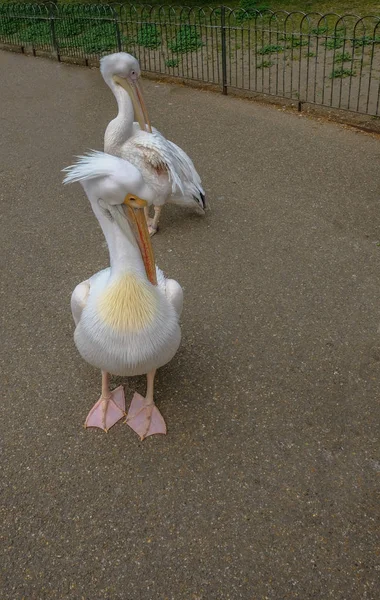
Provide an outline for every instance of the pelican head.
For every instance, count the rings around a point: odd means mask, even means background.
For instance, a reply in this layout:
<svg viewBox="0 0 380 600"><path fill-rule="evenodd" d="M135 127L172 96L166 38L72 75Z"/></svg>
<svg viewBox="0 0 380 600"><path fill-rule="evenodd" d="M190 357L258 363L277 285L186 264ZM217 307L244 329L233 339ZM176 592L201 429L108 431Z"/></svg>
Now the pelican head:
<svg viewBox="0 0 380 600"><path fill-rule="evenodd" d="M104 80L112 90L115 86L121 86L129 95L133 104L135 116L142 130L152 132L151 124L139 82L141 71L138 60L130 54L124 52L120 52L104 56L100 61L100 70Z"/></svg>
<svg viewBox="0 0 380 600"><path fill-rule="evenodd" d="M64 184L80 182L84 188L96 215L98 206L103 217L115 223L125 236L133 245L137 244L143 260L147 277L154 286L157 282L154 256L144 211L145 207L151 205L153 200L153 191L145 184L139 171L134 165L118 157L95 151L91 151L86 155L78 157L78 161L73 165L62 170L67 173L64 179Z"/></svg>

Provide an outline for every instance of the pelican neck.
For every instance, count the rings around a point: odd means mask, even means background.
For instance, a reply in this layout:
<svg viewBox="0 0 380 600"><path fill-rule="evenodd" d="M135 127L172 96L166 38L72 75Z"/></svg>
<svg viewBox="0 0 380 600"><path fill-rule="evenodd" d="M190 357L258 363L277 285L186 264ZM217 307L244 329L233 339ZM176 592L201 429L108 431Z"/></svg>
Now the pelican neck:
<svg viewBox="0 0 380 600"><path fill-rule="evenodd" d="M98 205L93 205L93 210L98 220L104 234L109 251L110 261L111 277L113 278L129 272L137 274L146 279L147 278L144 264L140 250L132 232L130 225L126 218L125 229L125 233L114 220L109 219Z"/></svg>

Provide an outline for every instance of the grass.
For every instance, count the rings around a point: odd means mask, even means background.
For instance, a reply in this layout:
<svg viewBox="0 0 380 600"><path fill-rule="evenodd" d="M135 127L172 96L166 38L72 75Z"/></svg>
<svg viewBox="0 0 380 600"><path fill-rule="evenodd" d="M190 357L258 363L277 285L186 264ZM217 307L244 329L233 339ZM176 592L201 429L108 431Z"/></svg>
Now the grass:
<svg viewBox="0 0 380 600"><path fill-rule="evenodd" d="M268 7L273 10L300 11L312 13L313 12L325 14L333 12L340 14L356 14L360 16L371 14L380 15L380 9L379 0L258 0L256 3L252 2L247 3L241 0L230 0L224 4L232 8L240 8L247 11L252 10L256 5L256 9ZM213 6L211 7L219 6L224 3L217 0L157 0L154 4L158 5L197 6ZM145 4L153 4L152 1L145 0Z"/></svg>
<svg viewBox="0 0 380 600"><path fill-rule="evenodd" d="M311 31L311 33L318 36L328 33L328 27L326 26L318 26L320 27L313 28Z"/></svg>
<svg viewBox="0 0 380 600"><path fill-rule="evenodd" d="M266 0L272 10L279 10L311 12L316 12L324 14L335 12L341 14L356 14L361 16L371 14L380 15L380 6L378 0ZM234 0L230 0L228 6L240 4Z"/></svg>
<svg viewBox="0 0 380 600"><path fill-rule="evenodd" d="M238 5L241 11L237 11L235 16L237 23L243 23L252 19L256 16L258 11L261 12L267 10L270 6L266 3L262 2L258 0L240 0Z"/></svg>
<svg viewBox="0 0 380 600"><path fill-rule="evenodd" d="M380 7L379 0L255 0L229 0L226 4L228 7L241 9L252 13L256 10L263 10L269 8L275 11L279 10L308 12L310 13L314 12L325 14L333 12L340 14L356 14L360 16L371 14L380 16ZM219 0L156 0L154 3L150 0L144 0L145 4L159 5L216 7L224 3ZM72 4L72 0L61 0L60 3L68 5ZM82 4L90 4L89 0L82 0Z"/></svg>

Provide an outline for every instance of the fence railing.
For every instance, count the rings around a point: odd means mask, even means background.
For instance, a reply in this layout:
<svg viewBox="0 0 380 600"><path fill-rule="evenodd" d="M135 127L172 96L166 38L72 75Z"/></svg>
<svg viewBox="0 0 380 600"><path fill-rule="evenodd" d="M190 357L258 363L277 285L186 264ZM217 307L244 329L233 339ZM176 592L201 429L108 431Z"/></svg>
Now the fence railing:
<svg viewBox="0 0 380 600"><path fill-rule="evenodd" d="M108 53L123 50L134 54L139 60L143 71L219 85L225 94L232 88L304 102L379 116L380 106L380 17L292 12L266 10L262 12L228 8L224 6L209 8L120 4L22 4L0 3L0 43L2 47L20 47L25 51L53 53L58 59L69 58L90 61Z"/></svg>

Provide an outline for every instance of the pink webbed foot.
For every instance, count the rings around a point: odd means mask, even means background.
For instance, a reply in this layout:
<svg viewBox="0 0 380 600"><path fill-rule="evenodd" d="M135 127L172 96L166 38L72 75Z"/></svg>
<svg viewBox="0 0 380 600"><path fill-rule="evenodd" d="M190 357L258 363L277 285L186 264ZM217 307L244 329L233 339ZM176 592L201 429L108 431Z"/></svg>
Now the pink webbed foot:
<svg viewBox="0 0 380 600"><path fill-rule="evenodd" d="M154 403L148 400L135 392L127 416L126 423L140 436L141 442L148 436L156 434L166 434L167 432L166 424L159 410Z"/></svg>
<svg viewBox="0 0 380 600"><path fill-rule="evenodd" d="M122 386L120 386L114 390L105 398L102 396L89 412L85 422L85 427L96 427L102 429L106 432L121 419L125 416L125 401L124 390Z"/></svg>

